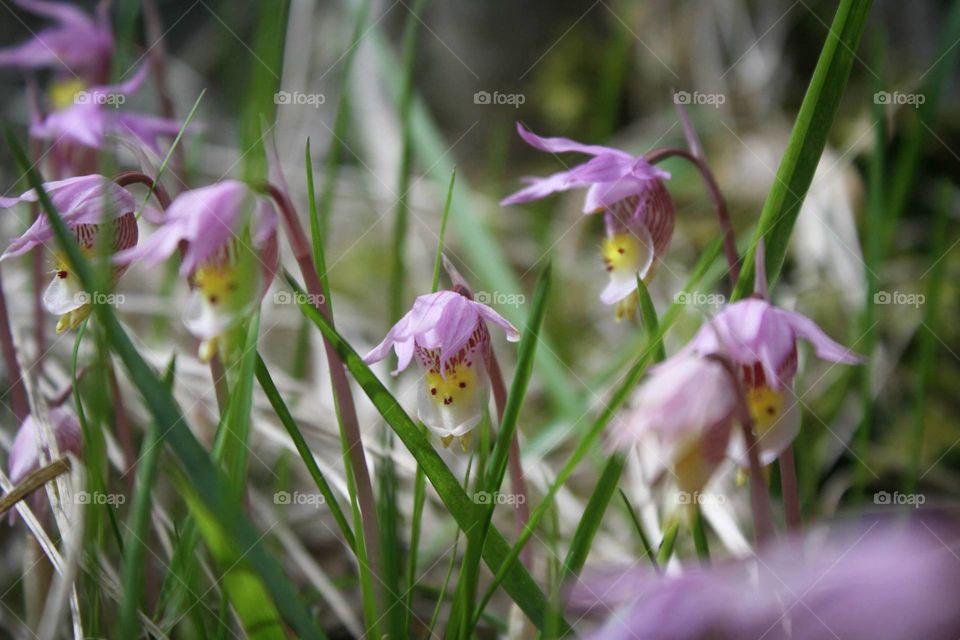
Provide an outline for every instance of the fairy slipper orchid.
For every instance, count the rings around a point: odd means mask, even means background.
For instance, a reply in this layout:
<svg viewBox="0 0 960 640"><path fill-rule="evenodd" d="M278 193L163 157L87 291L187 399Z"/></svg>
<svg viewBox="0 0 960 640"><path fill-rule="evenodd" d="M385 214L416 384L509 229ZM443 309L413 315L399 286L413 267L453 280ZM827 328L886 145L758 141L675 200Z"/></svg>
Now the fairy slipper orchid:
<svg viewBox="0 0 960 640"><path fill-rule="evenodd" d="M37 420L32 416L28 416L21 425L11 446L8 465L8 472L10 480L14 485L19 484L31 473L40 467L40 452L44 447ZM59 407L49 409L48 416L52 433L56 440L56 446L62 456L70 452L76 456L81 456L83 439L79 422L73 414ZM43 505L39 492L32 497L31 508L35 511L39 510ZM51 452L47 451L45 455L49 456ZM11 511L11 522L13 516Z"/></svg>
<svg viewBox="0 0 960 640"><path fill-rule="evenodd" d="M599 296L605 305L616 305L616 318L634 317L637 306L636 279L650 280L669 245L674 228L674 211L671 198L663 182L670 174L651 165L641 156L634 156L618 149L597 145L587 145L564 138L545 138L535 135L518 123L518 134L535 149L551 153L575 152L594 156L586 162L550 176L525 178L529 186L503 199L501 205L517 204L540 199L557 192L583 188L587 189L583 214L604 213L606 236L601 246L601 255L611 281Z"/></svg>
<svg viewBox="0 0 960 640"><path fill-rule="evenodd" d="M640 386L624 425L613 433L610 442L615 448L625 448L642 443L650 436L656 437L666 453L665 462L676 479L678 489L691 494L702 489L725 457L736 412L736 390L730 375L720 362L692 354L679 354L652 368L650 375Z"/></svg>
<svg viewBox="0 0 960 640"><path fill-rule="evenodd" d="M831 530L813 529L802 538L790 538L742 559L716 562L711 566L689 569L678 575L661 576L644 567L579 576L570 589L568 606L573 616L585 622L577 631L589 640L688 640L715 639L816 640L828 638L952 640L960 636L960 616L954 600L960 585L960 566L953 552L958 539L956 523L926 517L917 522L879 518L873 522ZM601 618L599 626L584 634L588 618Z"/></svg>
<svg viewBox="0 0 960 640"><path fill-rule="evenodd" d="M396 323L381 343L365 356L364 361L369 364L383 360L393 348L398 356L398 366L391 374L398 375L415 359L425 375L418 392L418 412L420 420L448 446L454 437L466 438L471 430L479 423L487 406L489 387L487 365L491 355L490 334L486 324L488 320L504 328L509 341L519 341L519 333L510 323L488 306L470 299L453 290L418 296L411 310Z"/></svg>
<svg viewBox="0 0 960 640"><path fill-rule="evenodd" d="M118 254L114 260L120 264L142 263L149 266L159 264L178 250L182 250L180 273L191 280L195 286L183 319L188 330L201 340L199 355L206 362L220 349L234 346L231 333L258 307L275 274L278 264L277 213L270 201L259 195L241 181L225 180L213 185L184 192L174 199L166 210L164 224L140 245Z"/></svg>
<svg viewBox="0 0 960 640"><path fill-rule="evenodd" d="M767 465L777 458L795 438L800 428L800 406L791 389L797 370L797 340L803 339L811 343L817 356L830 363L857 364L863 361L861 357L829 338L812 319L804 315L779 308L766 300L762 250L757 253L757 296L730 304L703 326L685 350L691 350L701 355L723 353L741 368L743 385L759 443L761 464ZM735 440L731 455L746 467L746 458L741 441Z"/></svg>
<svg viewBox="0 0 960 640"><path fill-rule="evenodd" d="M154 152L162 155L158 141L160 137L175 137L182 127L177 121L124 111L119 108L130 94L138 90L148 76L149 66L144 64L128 81L118 85L87 86L81 81L73 81L55 86L51 93L52 112L33 122L30 129L31 136L43 140L51 140L55 144L70 143L93 149L101 149L107 136L132 138L147 146Z"/></svg>
<svg viewBox="0 0 960 640"><path fill-rule="evenodd" d="M46 183L44 189L85 255L92 260L100 247L109 252L123 251L136 245L138 240L138 225L135 217L136 201L132 193L103 176L95 174ZM43 304L49 312L60 317L57 327L58 333L75 328L90 314L89 297L63 254L59 251L54 251L53 279L43 295ZM38 246L53 246L54 233L46 214L40 214L27 231L12 242L0 258L2 260L21 255ZM15 198L0 198L0 208L9 208L22 202L38 202L37 192L30 190ZM113 283L122 275L123 268L114 268Z"/></svg>
<svg viewBox="0 0 960 640"><path fill-rule="evenodd" d="M13 0L13 4L29 12L52 19L56 24L40 30L21 44L0 49L0 66L9 66L26 69L51 68L73 78L84 76L93 79L101 76L108 71L114 46L108 13L109 2L101 1L94 16L89 15L71 3L42 0Z"/></svg>

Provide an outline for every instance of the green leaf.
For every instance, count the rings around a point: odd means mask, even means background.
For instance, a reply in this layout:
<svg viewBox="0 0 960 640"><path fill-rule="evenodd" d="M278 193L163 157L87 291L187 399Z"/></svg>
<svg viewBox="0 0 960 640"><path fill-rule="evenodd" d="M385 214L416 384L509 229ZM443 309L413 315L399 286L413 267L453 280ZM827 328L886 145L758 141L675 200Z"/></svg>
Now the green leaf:
<svg viewBox="0 0 960 640"><path fill-rule="evenodd" d="M801 106L772 187L765 202L748 254L745 259L732 299L737 300L749 294L753 288L755 254L758 242L763 239L765 247L767 277L772 284L777 278L784 261L789 240L803 201L812 180L848 79L858 45L872 0L841 0Z"/></svg>
<svg viewBox="0 0 960 640"><path fill-rule="evenodd" d="M316 325L338 353L357 382L421 467L450 513L465 532L480 522L481 513L478 507L465 492L456 478L437 453L427 438L352 348L317 310L304 302L302 295L300 308ZM545 597L523 566L513 566L505 573L504 584L508 593L535 625L541 628L544 622ZM492 527L488 535L483 555L491 570L500 570L508 551L506 540L496 528ZM288 274L287 279L294 291L302 293L302 290Z"/></svg>
<svg viewBox="0 0 960 640"><path fill-rule="evenodd" d="M354 535L334 493L330 487L318 465L310 448L301 432L275 384L264 362L258 353L256 360L256 377L277 416L287 431L307 469L324 499L343 535L347 544L353 551L356 547L356 541Z"/></svg>

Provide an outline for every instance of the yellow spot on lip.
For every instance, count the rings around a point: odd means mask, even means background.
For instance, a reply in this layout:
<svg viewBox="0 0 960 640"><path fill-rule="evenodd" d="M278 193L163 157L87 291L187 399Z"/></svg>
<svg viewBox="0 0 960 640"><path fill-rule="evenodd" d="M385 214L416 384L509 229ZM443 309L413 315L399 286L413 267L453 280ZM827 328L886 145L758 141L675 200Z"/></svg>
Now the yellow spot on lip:
<svg viewBox="0 0 960 640"><path fill-rule="evenodd" d="M750 411L758 436L763 436L776 424L783 415L785 402L785 394L775 391L766 385L747 389L747 399Z"/></svg>
<svg viewBox="0 0 960 640"><path fill-rule="evenodd" d="M76 79L72 79L54 83L49 90L49 96L51 104L55 110L60 110L65 109L73 105L77 94L87 89L87 84L81 80Z"/></svg>
<svg viewBox="0 0 960 640"><path fill-rule="evenodd" d="M445 378L438 373L431 371L426 376L425 384L427 385L430 398L434 403L448 407L452 405L461 403L468 395L476 392L477 383L475 375L471 368L460 365L446 372Z"/></svg>
<svg viewBox="0 0 960 640"><path fill-rule="evenodd" d="M601 248L601 253L606 270L612 273L637 272L642 265L645 249L636 237L628 233L616 233L604 239Z"/></svg>
<svg viewBox="0 0 960 640"><path fill-rule="evenodd" d="M195 274L195 282L197 287L210 304L217 305L223 302L232 303L232 298L238 289L237 275L236 270L227 265L217 265L213 266L200 267Z"/></svg>

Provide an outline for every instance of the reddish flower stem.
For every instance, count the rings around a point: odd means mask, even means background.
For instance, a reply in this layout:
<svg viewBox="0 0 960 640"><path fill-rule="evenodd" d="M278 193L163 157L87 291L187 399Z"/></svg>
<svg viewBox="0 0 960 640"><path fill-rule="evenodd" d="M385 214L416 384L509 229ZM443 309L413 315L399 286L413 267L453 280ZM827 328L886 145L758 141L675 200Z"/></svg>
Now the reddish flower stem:
<svg viewBox="0 0 960 640"><path fill-rule="evenodd" d="M118 174L113 180L118 186L125 187L135 184L140 184L148 187L156 199L161 208L165 210L170 205L170 198L163 186L152 178L141 172L129 171Z"/></svg>
<svg viewBox="0 0 960 640"><path fill-rule="evenodd" d="M511 440L508 458L508 469L511 480L511 485L515 493L524 497L523 503L517 503L515 528L518 537L522 534L530 517L529 502L529 497L523 473L518 436L515 429ZM503 417L507 400L507 391L500 367L495 354L491 348L491 355L488 365L488 369L498 416L498 424L502 424ZM522 549L519 557L522 563L529 568L532 566L532 548L527 545Z"/></svg>
<svg viewBox="0 0 960 640"><path fill-rule="evenodd" d="M324 337L324 345L335 398L347 447L347 452L353 472L364 532L369 566L373 575L380 579L379 528L377 522L376 504L364 451L356 410L344 364L332 344ZM284 192L272 184L266 183L263 188L275 202L280 210L292 251L300 269L307 291L311 296L315 308L333 325L333 318L326 300L320 278L315 267L308 241L292 204Z"/></svg>
<svg viewBox="0 0 960 640"><path fill-rule="evenodd" d="M802 519L795 462L793 451L791 443L779 456L779 463L781 479L781 488L784 502L787 530L793 533L800 533L802 526Z"/></svg>
<svg viewBox="0 0 960 640"><path fill-rule="evenodd" d="M144 23L147 35L151 42L149 50L163 117L170 120L177 120L173 101L171 97L167 60L167 52L163 40L164 35L162 20L155 0L143 0ZM177 145L173 152L173 174L182 175L186 164L183 150L181 146Z"/></svg>
<svg viewBox="0 0 960 640"><path fill-rule="evenodd" d="M0 276L0 348L9 379L9 394L11 398L11 408L20 423L29 415L30 409L22 377L22 372L18 361L11 328L6 300L2 285L2 276Z"/></svg>
<svg viewBox="0 0 960 640"><path fill-rule="evenodd" d="M643 157L651 164L655 164L672 157L680 157L692 163L699 171L709 195L716 209L718 220L723 236L724 251L729 265L728 273L732 286L736 285L740 269L740 261L736 247L735 235L726 201L707 162L702 157L684 149L676 148L661 148L648 153ZM695 148L699 148L698 142Z"/></svg>
<svg viewBox="0 0 960 640"><path fill-rule="evenodd" d="M758 546L762 546L772 540L775 532L767 488L759 458L757 438L755 434L753 421L736 365L726 357L718 354L711 354L706 357L719 363L723 366L734 386L740 422L744 437L749 464L751 501L751 507L753 515L755 535Z"/></svg>

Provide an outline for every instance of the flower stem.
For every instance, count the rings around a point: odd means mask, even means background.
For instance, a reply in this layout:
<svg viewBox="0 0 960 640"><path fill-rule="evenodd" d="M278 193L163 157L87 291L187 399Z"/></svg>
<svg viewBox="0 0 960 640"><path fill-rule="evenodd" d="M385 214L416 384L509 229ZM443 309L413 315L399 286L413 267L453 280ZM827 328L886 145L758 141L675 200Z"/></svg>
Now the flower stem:
<svg viewBox="0 0 960 640"><path fill-rule="evenodd" d="M802 524L802 520L795 461L792 445L788 445L786 449L779 455L779 464L781 480L781 488L784 502L787 528L791 532L800 532Z"/></svg>
<svg viewBox="0 0 960 640"><path fill-rule="evenodd" d="M523 496L523 502L517 501L516 516L516 530L518 536L522 533L530 517L528 494L523 472L517 432L515 430L510 443L508 459L508 468L514 492L519 496ZM488 366L495 403L497 408L498 422L502 422L507 400L507 391L500 367L496 356L492 351ZM524 565L530 568L532 560L532 548L526 545L521 552L519 558Z"/></svg>
<svg viewBox="0 0 960 640"><path fill-rule="evenodd" d="M366 460L355 407L344 364L332 344L324 337L324 345L338 413L340 418L355 482L370 570L374 576L380 577L379 528L377 524L376 504ZM333 320L319 275L313 261L309 243L291 202L284 192L269 182L263 187L277 205L285 225L288 240L303 277L305 286L312 299L314 307L333 325Z"/></svg>
<svg viewBox="0 0 960 640"><path fill-rule="evenodd" d="M141 184L148 187L160 205L164 210L170 205L170 198L163 186L152 178L141 172L129 171L118 174L113 180L118 186L125 187L134 184Z"/></svg>
<svg viewBox="0 0 960 640"><path fill-rule="evenodd" d="M643 157L652 165L672 157L680 157L692 163L699 171L709 195L715 207L723 238L724 251L729 265L728 275L734 286L737 281L740 271L740 260L737 251L734 232L725 198L720 190L712 171L704 158L697 153L678 148L660 148L648 153ZM690 140L688 135L688 143L701 154L699 142L696 138Z"/></svg>
<svg viewBox="0 0 960 640"><path fill-rule="evenodd" d="M711 354L706 357L720 363L726 371L735 390L740 422L742 428L749 464L751 501L751 507L753 515L755 535L758 547L773 539L774 529L771 508L757 448L758 444L755 434L753 421L736 366L727 358L719 354Z"/></svg>
<svg viewBox="0 0 960 640"><path fill-rule="evenodd" d="M2 285L2 276L0 276L0 348L9 380L9 393L11 397L11 405L18 422L22 422L29 414L29 405L22 377L21 369L18 361L11 328L6 300Z"/></svg>

